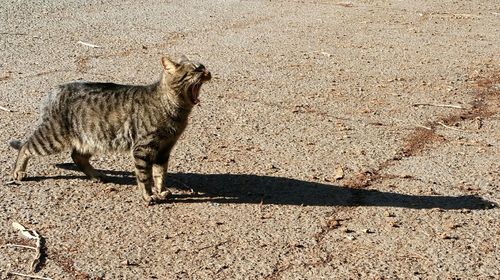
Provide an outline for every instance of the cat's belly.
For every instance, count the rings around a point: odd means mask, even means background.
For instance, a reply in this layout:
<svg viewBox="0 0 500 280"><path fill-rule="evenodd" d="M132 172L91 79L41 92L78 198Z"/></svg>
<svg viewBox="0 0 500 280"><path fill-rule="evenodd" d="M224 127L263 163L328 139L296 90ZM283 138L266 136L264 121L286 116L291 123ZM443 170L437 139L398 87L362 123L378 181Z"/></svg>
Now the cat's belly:
<svg viewBox="0 0 500 280"><path fill-rule="evenodd" d="M79 151L86 154L104 153L115 152L127 152L131 150L134 142L132 133L128 127L129 126L124 126L117 128L109 127L105 130L101 129L100 131L80 131L73 139L72 146Z"/></svg>
<svg viewBox="0 0 500 280"><path fill-rule="evenodd" d="M97 139L93 137L82 137L79 139L73 139L72 144L73 148L84 154L106 153L121 152L126 152L130 151L133 144L131 140L122 138L108 139Z"/></svg>

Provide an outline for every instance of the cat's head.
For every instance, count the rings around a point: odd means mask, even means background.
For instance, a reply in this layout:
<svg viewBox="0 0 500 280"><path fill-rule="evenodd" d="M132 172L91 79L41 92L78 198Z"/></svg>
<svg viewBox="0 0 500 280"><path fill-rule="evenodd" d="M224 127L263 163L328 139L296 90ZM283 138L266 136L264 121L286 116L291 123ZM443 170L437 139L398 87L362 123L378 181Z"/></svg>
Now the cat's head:
<svg viewBox="0 0 500 280"><path fill-rule="evenodd" d="M199 97L202 84L211 79L211 73L207 70L205 66L198 62L190 60L185 56L182 56L180 60L176 62L167 57L162 57L162 63L164 70L164 75L169 86L177 93L184 103L194 105L200 102Z"/></svg>

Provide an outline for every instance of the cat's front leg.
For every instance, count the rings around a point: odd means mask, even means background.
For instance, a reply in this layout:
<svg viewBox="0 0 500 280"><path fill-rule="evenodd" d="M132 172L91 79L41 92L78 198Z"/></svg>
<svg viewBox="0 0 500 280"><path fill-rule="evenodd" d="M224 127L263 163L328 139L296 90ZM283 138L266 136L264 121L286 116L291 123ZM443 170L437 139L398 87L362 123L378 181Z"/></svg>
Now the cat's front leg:
<svg viewBox="0 0 500 280"><path fill-rule="evenodd" d="M154 155L149 151L151 150L146 147L136 147L133 151L133 155L135 163L135 170L138 186L142 193L143 199L148 205L152 205L156 202L152 192L153 179L152 176L152 168L153 164L152 159Z"/></svg>
<svg viewBox="0 0 500 280"><path fill-rule="evenodd" d="M168 164L170 154L168 153L159 157L153 166L153 174L154 182L156 190L156 193L155 197L160 201L165 201L172 193L168 190L165 182L167 174Z"/></svg>

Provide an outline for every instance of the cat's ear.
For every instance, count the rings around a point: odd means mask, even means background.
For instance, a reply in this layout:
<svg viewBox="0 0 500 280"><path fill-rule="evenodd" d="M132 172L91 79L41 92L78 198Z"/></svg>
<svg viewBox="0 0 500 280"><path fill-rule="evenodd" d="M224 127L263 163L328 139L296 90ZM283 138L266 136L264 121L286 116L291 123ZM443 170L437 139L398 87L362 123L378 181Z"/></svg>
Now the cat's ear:
<svg viewBox="0 0 500 280"><path fill-rule="evenodd" d="M164 70L171 74L172 74L177 70L178 64L172 61L170 58L166 57L162 57L162 59L161 59Z"/></svg>
<svg viewBox="0 0 500 280"><path fill-rule="evenodd" d="M188 57L184 55L181 55L180 60L179 58L179 63L183 63L187 61L189 61Z"/></svg>

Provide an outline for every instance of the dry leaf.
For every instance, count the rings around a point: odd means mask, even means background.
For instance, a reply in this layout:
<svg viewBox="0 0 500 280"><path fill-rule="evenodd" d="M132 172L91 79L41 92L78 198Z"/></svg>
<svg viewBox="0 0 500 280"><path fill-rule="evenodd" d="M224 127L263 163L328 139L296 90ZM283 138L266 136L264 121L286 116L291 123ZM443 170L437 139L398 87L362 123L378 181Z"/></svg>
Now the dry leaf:
<svg viewBox="0 0 500 280"><path fill-rule="evenodd" d="M20 223L14 222L13 221L12 225L14 228L19 230L23 236L24 236L29 239L38 239L38 238L37 234L27 229L22 225Z"/></svg>
<svg viewBox="0 0 500 280"><path fill-rule="evenodd" d="M26 229L24 226L16 222L13 222L12 225L14 229L17 229L21 231L25 231Z"/></svg>
<svg viewBox="0 0 500 280"><path fill-rule="evenodd" d="M36 230L31 230L27 229L22 225L20 223L14 222L13 221L12 225L15 229L19 230L23 236L29 239L37 240L36 241L36 246L35 251L34 258L31 264L31 271L36 272L41 261L40 261L42 254L42 238Z"/></svg>

